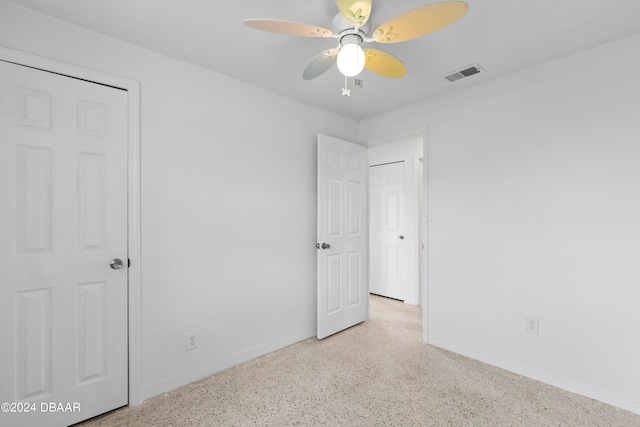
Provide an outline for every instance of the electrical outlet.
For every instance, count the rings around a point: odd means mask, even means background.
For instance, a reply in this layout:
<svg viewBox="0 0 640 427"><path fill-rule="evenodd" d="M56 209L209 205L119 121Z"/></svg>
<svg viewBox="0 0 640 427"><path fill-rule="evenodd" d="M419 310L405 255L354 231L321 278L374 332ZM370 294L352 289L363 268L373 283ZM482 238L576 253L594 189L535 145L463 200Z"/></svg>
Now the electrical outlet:
<svg viewBox="0 0 640 427"><path fill-rule="evenodd" d="M539 333L539 318L527 317L526 320L526 332L538 335Z"/></svg>
<svg viewBox="0 0 640 427"><path fill-rule="evenodd" d="M196 349L198 346L196 338L196 335L187 335L186 340L186 349L187 351Z"/></svg>

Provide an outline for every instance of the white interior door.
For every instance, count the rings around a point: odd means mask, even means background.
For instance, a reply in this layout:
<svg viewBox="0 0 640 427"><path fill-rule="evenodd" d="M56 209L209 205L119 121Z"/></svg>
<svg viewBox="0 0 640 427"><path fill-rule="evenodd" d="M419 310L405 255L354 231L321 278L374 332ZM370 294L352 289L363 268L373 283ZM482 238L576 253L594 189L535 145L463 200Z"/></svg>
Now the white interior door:
<svg viewBox="0 0 640 427"><path fill-rule="evenodd" d="M370 292L376 294L404 301L406 292L407 248L405 234L405 220L404 161L394 163L370 166L369 171L369 203L370 217L369 221L370 235Z"/></svg>
<svg viewBox="0 0 640 427"><path fill-rule="evenodd" d="M15 426L66 426L128 404L127 293L127 98L126 91L0 61L0 255L0 402L8 402L10 411L0 413L0 424ZM121 259L124 265L119 270L109 266L112 259Z"/></svg>
<svg viewBox="0 0 640 427"><path fill-rule="evenodd" d="M318 339L323 338L366 320L368 310L367 269L367 250L366 199L367 194L366 177L367 164L365 147L356 144L319 134L318 141L317 173L318 177L317 210L318 231L317 270L317 287L318 291L317 306Z"/></svg>

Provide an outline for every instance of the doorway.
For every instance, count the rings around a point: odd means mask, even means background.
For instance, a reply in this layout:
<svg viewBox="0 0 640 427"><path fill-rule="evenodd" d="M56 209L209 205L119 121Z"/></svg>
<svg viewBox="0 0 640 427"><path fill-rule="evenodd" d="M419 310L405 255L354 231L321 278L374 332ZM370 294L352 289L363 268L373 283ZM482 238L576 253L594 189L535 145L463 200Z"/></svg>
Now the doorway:
<svg viewBox="0 0 640 427"><path fill-rule="evenodd" d="M416 137L374 147L368 149L369 179L369 224L370 247L369 251L370 279L370 293L400 300L412 305L422 305L422 261L423 241L422 236L423 184L423 137Z"/></svg>

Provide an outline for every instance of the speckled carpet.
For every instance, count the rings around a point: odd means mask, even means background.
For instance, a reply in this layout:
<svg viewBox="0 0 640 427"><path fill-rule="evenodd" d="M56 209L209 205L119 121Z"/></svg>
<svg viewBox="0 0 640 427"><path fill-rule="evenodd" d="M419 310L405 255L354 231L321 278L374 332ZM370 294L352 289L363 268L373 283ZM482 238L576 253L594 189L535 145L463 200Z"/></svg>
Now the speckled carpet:
<svg viewBox="0 0 640 427"><path fill-rule="evenodd" d="M192 384L152 398L137 407L127 407L83 423L83 427L116 426L367 426L640 426L640 416L618 409L422 343L422 308L372 295L369 321L321 341L310 339Z"/></svg>

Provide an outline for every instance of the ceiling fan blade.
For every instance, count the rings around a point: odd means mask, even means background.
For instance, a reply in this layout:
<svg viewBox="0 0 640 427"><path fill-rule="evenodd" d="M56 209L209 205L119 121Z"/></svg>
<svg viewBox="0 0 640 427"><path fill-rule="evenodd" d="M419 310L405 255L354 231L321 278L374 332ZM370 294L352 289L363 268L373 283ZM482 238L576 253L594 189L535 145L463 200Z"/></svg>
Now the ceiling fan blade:
<svg viewBox="0 0 640 427"><path fill-rule="evenodd" d="M393 43L406 41L421 37L439 30L455 22L467 13L469 7L467 3L462 1L448 1L427 5L407 12L389 20L376 29L373 35L375 41L382 43Z"/></svg>
<svg viewBox="0 0 640 427"><path fill-rule="evenodd" d="M340 49L336 47L324 51L312 59L303 72L303 80L309 80L314 79L322 74L332 67L336 62L338 53Z"/></svg>
<svg viewBox="0 0 640 427"><path fill-rule="evenodd" d="M364 49L365 57L365 68L381 76L391 78L401 78L405 76L407 72L407 68L401 60L394 56L386 52L375 49Z"/></svg>
<svg viewBox="0 0 640 427"><path fill-rule="evenodd" d="M370 17L372 0L336 0L337 7L345 20L354 26L359 27L364 25Z"/></svg>
<svg viewBox="0 0 640 427"><path fill-rule="evenodd" d="M243 22L246 26L259 30L283 34L307 37L331 37L333 33L332 31L324 28L303 23L289 21L266 19L250 19Z"/></svg>

